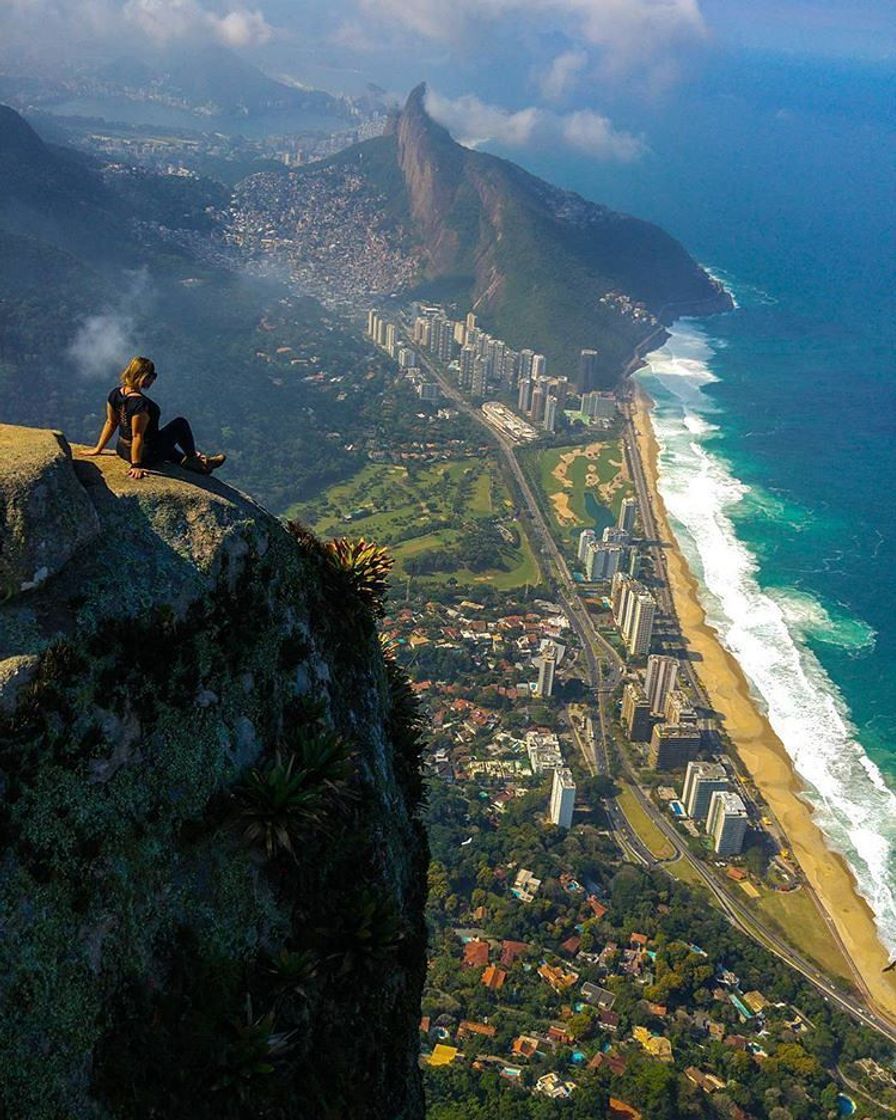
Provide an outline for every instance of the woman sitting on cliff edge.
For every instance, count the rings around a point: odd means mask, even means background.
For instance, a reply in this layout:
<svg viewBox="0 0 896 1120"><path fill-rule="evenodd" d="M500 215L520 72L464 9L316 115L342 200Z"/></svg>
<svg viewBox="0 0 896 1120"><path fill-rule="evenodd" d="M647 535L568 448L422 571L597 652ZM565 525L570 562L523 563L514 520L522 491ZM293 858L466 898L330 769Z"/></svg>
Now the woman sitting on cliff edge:
<svg viewBox="0 0 896 1120"><path fill-rule="evenodd" d="M118 427L117 453L129 464L128 476L135 479L146 477L146 468L169 462L201 474L208 474L222 465L227 456L221 454L208 456L197 452L191 426L185 418L179 416L160 428L161 408L145 394L144 390L152 385L157 376L154 364L149 358L133 357L120 376L120 386L114 388L108 396L106 420L95 447L85 453L91 456L100 455Z"/></svg>

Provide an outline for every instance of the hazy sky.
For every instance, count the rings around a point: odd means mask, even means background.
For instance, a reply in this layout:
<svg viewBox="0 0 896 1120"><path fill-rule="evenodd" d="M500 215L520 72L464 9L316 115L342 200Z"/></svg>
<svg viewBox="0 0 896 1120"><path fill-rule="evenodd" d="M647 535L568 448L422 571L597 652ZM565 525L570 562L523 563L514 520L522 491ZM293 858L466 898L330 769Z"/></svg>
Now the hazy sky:
<svg viewBox="0 0 896 1120"><path fill-rule="evenodd" d="M637 126L624 125L626 104L648 108L699 80L702 71L742 47L789 53L893 61L896 42L896 0L451 0L190 0L0 0L0 61L27 70L43 53L58 64L110 57L126 48L212 43L233 48L268 71L336 91L356 92L371 80L402 97L416 81L427 79L432 92L431 110L467 142L491 140L513 147L543 138L619 162L636 160L644 147Z"/></svg>

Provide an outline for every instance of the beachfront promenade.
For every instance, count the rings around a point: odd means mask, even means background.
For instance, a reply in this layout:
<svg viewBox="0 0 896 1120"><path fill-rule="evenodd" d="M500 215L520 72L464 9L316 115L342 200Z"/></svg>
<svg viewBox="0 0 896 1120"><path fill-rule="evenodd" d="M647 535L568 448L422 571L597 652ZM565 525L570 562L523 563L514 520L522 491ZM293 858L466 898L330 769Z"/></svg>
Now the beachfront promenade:
<svg viewBox="0 0 896 1120"><path fill-rule="evenodd" d="M489 422L480 409L471 404L430 357L422 354L420 359L447 399L484 429L501 452L517 486L540 559L582 645L588 682L595 691L596 734L591 743L575 735L590 772L609 774L611 748L607 733L606 705L626 670L623 660L595 627L536 497L516 457L515 446L505 433ZM866 1006L834 985L815 964L801 955L754 911L733 897L716 880L714 874L692 855L676 831L638 785L634 772L620 751L618 757L641 808L668 839L676 855L671 862L686 861L732 923L809 979L824 995L851 1016L896 1043L896 1014L891 1020L879 1009L846 944L842 947ZM655 508L653 478L649 483L631 410L626 408L626 438L629 467L640 505L644 534L653 544L659 606L670 622L677 623L676 601L665 573L666 557L654 516ZM665 863L657 860L641 841L615 799L607 799L605 806L617 840L630 857L641 864L674 873ZM689 662L685 662L687 674L706 708L715 708ZM828 918L833 938L838 934Z"/></svg>

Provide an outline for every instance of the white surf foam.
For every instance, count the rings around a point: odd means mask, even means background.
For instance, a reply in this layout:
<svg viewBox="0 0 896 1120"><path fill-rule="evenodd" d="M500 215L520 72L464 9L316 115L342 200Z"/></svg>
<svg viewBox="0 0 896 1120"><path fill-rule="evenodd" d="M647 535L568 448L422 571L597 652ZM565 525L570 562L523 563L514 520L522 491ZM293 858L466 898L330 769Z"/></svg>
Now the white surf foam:
<svg viewBox="0 0 896 1120"><path fill-rule="evenodd" d="M750 492L722 459L704 444L716 426L701 427L705 414L719 411L701 388L716 379L711 370L694 368L692 375L685 374L682 358L707 364L714 353L709 339L693 322L677 327L663 348L646 357L647 365L640 375L657 403L653 418L660 447L659 487L678 540L699 583L708 620L743 669L796 768L809 787L806 796L815 808L815 818L833 847L844 855L876 917L882 941L896 952L896 796L857 739L845 701L806 641L832 629L831 639L859 651L870 648L875 634L863 623L844 615L835 620L824 606L799 590L765 592L757 580L757 561L737 537L732 516Z"/></svg>

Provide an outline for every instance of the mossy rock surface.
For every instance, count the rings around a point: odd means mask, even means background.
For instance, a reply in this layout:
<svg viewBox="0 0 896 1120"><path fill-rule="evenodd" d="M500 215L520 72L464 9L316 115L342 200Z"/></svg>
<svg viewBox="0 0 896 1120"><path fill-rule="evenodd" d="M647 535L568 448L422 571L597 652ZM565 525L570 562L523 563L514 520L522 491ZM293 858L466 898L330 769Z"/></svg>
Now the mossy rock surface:
<svg viewBox="0 0 896 1120"><path fill-rule="evenodd" d="M86 457L52 433L15 428L20 492L49 472L88 528L81 536L73 513L52 572L35 587L9 594L0 606L0 826L3 843L0 890L0 1116L33 1120L90 1117L352 1117L392 1120L424 1114L415 1050L425 944L422 916L426 858L403 712L370 615L314 538L293 534L254 502L219 482L175 470L132 481L118 456ZM322 733L345 742L351 769L344 797L321 796L314 826L306 825L292 855L247 844L238 811L250 771L268 772L276 756L288 756ZM60 452L46 466L50 439Z"/></svg>

